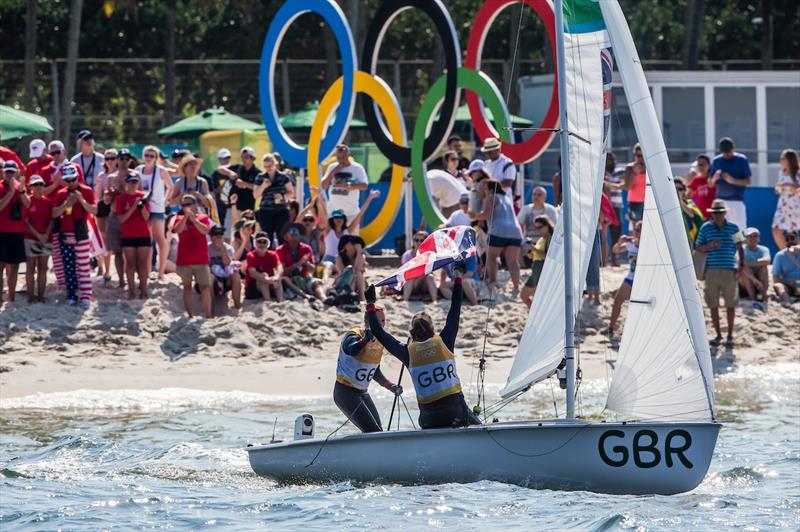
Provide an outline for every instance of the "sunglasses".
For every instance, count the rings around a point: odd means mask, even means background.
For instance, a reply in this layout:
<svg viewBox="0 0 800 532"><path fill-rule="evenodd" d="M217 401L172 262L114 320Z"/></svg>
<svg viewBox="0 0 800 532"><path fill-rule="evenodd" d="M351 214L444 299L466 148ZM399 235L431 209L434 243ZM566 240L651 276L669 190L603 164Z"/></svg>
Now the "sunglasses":
<svg viewBox="0 0 800 532"><path fill-rule="evenodd" d="M60 150L55 150L57 151L52 151L48 153L51 155L59 155L63 152Z"/></svg>
<svg viewBox="0 0 800 532"><path fill-rule="evenodd" d="M292 235L299 236L300 234L298 230L296 229L291 230L287 231L287 235Z"/></svg>
<svg viewBox="0 0 800 532"><path fill-rule="evenodd" d="M269 242L269 240L267 239L260 239L256 240L257 245L258 244L267 245Z"/></svg>
<svg viewBox="0 0 800 532"><path fill-rule="evenodd" d="M156 158L156 155L152 153L145 153L144 156L144 158L148 159L152 159Z"/></svg>
<svg viewBox="0 0 800 532"><path fill-rule="evenodd" d="M193 203L182 203L181 206L184 207L192 207L196 205Z"/></svg>
<svg viewBox="0 0 800 532"><path fill-rule="evenodd" d="M108 156L104 158L106 159L104 160L111 161L117 160L117 156Z"/></svg>
<svg viewBox="0 0 800 532"><path fill-rule="evenodd" d="M680 192L684 192L687 190L683 187L676 187L676 191Z"/></svg>
<svg viewBox="0 0 800 532"><path fill-rule="evenodd" d="M536 224L535 223L534 228L539 229L543 229L546 227L543 225Z"/></svg>
<svg viewBox="0 0 800 532"><path fill-rule="evenodd" d="M29 186L34 187L42 187L45 185L42 183L36 183Z"/></svg>
<svg viewBox="0 0 800 532"><path fill-rule="evenodd" d="M122 161L129 161L132 159L131 156L123 155L124 156L119 156L118 159Z"/></svg>
<svg viewBox="0 0 800 532"><path fill-rule="evenodd" d="M311 224L315 223L315 220L311 219L310 219L303 220L303 223L306 224Z"/></svg>
<svg viewBox="0 0 800 532"><path fill-rule="evenodd" d="M413 242L419 244L419 243L423 243L424 241L424 239L413 239Z"/></svg>

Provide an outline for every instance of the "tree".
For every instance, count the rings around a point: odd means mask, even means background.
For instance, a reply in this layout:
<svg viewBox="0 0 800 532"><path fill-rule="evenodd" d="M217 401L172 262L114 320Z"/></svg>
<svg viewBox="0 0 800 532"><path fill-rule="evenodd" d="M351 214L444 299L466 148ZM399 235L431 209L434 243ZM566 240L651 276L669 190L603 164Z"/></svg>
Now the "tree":
<svg viewBox="0 0 800 532"><path fill-rule="evenodd" d="M60 133L63 138L71 138L72 107L75 91L77 72L77 62L79 51L81 20L83 4L83 0L71 0L70 9L68 38L67 49L67 58L64 89L62 102L63 120L63 126Z"/></svg>
<svg viewBox="0 0 800 532"><path fill-rule="evenodd" d="M25 99L24 104L26 109L31 112L35 112L34 105L35 82L36 62L35 64L37 35L37 0L27 0L25 39L25 70L24 74L25 94Z"/></svg>
<svg viewBox="0 0 800 532"><path fill-rule="evenodd" d="M682 67L686 70L693 70L697 68L699 59L699 38L701 29L703 25L705 6L705 0L688 0L688 5L686 10L685 29L685 36L683 46Z"/></svg>
<svg viewBox="0 0 800 532"><path fill-rule="evenodd" d="M165 53L165 125L171 124L175 122L175 106L176 100L175 89L176 71L175 73L176 6L176 0L167 0L166 5L166 14L167 26L165 38L166 42Z"/></svg>

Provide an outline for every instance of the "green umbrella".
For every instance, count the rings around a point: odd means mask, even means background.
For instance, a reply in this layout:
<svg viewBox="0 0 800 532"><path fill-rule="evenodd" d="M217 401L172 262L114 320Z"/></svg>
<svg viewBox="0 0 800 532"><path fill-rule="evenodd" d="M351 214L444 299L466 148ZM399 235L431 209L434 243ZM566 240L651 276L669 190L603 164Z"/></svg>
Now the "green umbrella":
<svg viewBox="0 0 800 532"><path fill-rule="evenodd" d="M462 123L466 122L471 124L472 121L469 110L467 105L463 105L457 109L455 123ZM515 115L511 115L512 127L529 127L533 126L533 122L527 119ZM489 119L493 124L493 116L491 110L487 107L485 110L486 114Z"/></svg>
<svg viewBox="0 0 800 532"><path fill-rule="evenodd" d="M4 105L0 105L0 136L4 139L18 138L30 135L42 133L52 133L54 130L45 117L12 108Z"/></svg>
<svg viewBox="0 0 800 532"><path fill-rule="evenodd" d="M230 113L221 108L215 107L204 111L196 115L184 119L157 131L159 135L169 137L196 137L207 131L218 130L256 130L263 129L263 125Z"/></svg>
<svg viewBox="0 0 800 532"><path fill-rule="evenodd" d="M311 129L318 112L319 106L318 102L307 104L305 108L299 111L280 117L280 123L283 128L288 131L293 130L306 130ZM354 118L350 122L350 129L366 128L367 124L361 120ZM329 122L329 125L333 123L334 117L332 116Z"/></svg>

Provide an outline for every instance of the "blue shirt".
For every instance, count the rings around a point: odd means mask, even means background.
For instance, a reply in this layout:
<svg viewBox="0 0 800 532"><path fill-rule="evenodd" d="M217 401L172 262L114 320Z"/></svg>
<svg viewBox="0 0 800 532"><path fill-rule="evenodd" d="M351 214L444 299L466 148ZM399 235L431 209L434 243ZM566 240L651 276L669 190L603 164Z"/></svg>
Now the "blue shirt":
<svg viewBox="0 0 800 532"><path fill-rule="evenodd" d="M707 250L706 269L736 269L737 246L742 240L742 236L737 225L726 220L725 226L718 227L711 221L705 222L701 227L695 242L696 246L701 246L716 240L720 241L720 246L714 249Z"/></svg>
<svg viewBox="0 0 800 532"><path fill-rule="evenodd" d="M798 254L793 257L790 256L787 248L777 253L774 259L772 267L772 273L773 277L779 277L790 282L797 282L800 278L800 254Z"/></svg>
<svg viewBox="0 0 800 532"><path fill-rule="evenodd" d="M757 245L756 250L751 250L748 245L743 247L745 263L752 263L765 258L770 260L770 253L769 249L765 246L761 245Z"/></svg>
<svg viewBox="0 0 800 532"><path fill-rule="evenodd" d="M478 275L477 268L478 265L477 256L473 255L474 256L467 257L464 262L464 269L463 274L464 278L467 278L467 274L471 272L472 274L472 279L478 279ZM454 263L446 267L447 274L450 279L455 279Z"/></svg>
<svg viewBox="0 0 800 532"><path fill-rule="evenodd" d="M742 180L749 179L752 175L747 157L739 153L734 153L732 158L727 159L721 154L714 157L709 174L712 176L719 170L730 175L734 180ZM725 200L744 201L745 186L738 186L732 185L721 179L716 184L716 198Z"/></svg>

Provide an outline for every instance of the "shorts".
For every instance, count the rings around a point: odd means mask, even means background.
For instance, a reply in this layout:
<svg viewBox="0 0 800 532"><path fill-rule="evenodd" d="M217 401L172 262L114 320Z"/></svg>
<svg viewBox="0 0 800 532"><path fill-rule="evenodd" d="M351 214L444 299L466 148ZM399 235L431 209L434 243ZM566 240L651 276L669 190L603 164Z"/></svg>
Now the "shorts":
<svg viewBox="0 0 800 532"><path fill-rule="evenodd" d="M45 256L51 256L53 252L53 245L49 242L43 244L37 240L24 239L25 254L27 258L35 258Z"/></svg>
<svg viewBox="0 0 800 532"><path fill-rule="evenodd" d="M121 253L122 249L121 226L119 219L116 214L112 212L107 219L105 246L108 251L114 253Z"/></svg>
<svg viewBox="0 0 800 532"><path fill-rule="evenodd" d="M26 262L26 250L24 240L24 233L3 233L0 233L0 263L7 264L19 264Z"/></svg>
<svg viewBox="0 0 800 532"><path fill-rule="evenodd" d="M193 279L202 287L209 286L211 283L211 276L208 265L202 264L197 264L193 265L187 265L177 266L176 271L182 280L184 284L191 284Z"/></svg>
<svg viewBox="0 0 800 532"><path fill-rule="evenodd" d="M97 211L96 218L105 218L109 216L111 212L111 204L106 203L103 201L99 201L97 204Z"/></svg>
<svg viewBox="0 0 800 532"><path fill-rule="evenodd" d="M624 283L627 284L632 287L633 285L634 278L626 276L623 280Z"/></svg>
<svg viewBox="0 0 800 532"><path fill-rule="evenodd" d="M516 247L521 247L522 239L520 238L506 238L493 235L489 235L488 244L491 247L498 247L502 248L515 246Z"/></svg>
<svg viewBox="0 0 800 532"><path fill-rule="evenodd" d="M628 207L628 214L629 220L633 222L640 221L643 219L644 202L629 202Z"/></svg>
<svg viewBox="0 0 800 532"><path fill-rule="evenodd" d="M121 247L124 248L128 247L133 248L148 248L152 246L152 241L150 237L138 237L134 238L121 238Z"/></svg>
<svg viewBox="0 0 800 532"><path fill-rule="evenodd" d="M328 262L334 264L336 263L336 257L333 255L325 254L327 255L324 255L321 262Z"/></svg>
<svg viewBox="0 0 800 532"><path fill-rule="evenodd" d="M736 276L736 271L732 269L708 269L705 273L705 301L708 307L712 309L719 308L719 300L721 296L724 300L725 308L734 308L738 302L738 284Z"/></svg>
<svg viewBox="0 0 800 532"><path fill-rule="evenodd" d="M166 215L164 212L158 213L151 212L149 217L149 221L161 220L162 221L166 219Z"/></svg>
<svg viewBox="0 0 800 532"><path fill-rule="evenodd" d="M538 284L544 264L544 261L538 260L533 262L531 268L531 275L527 279L524 286L530 288L535 288Z"/></svg>
<svg viewBox="0 0 800 532"><path fill-rule="evenodd" d="M291 277L292 281L296 287L308 294L312 294L314 285L317 281L315 278L296 275Z"/></svg>
<svg viewBox="0 0 800 532"><path fill-rule="evenodd" d="M245 300L253 300L264 299L259 289L255 280L251 280L250 282L246 283L245 288ZM277 298L277 294L274 287L270 286L270 296L273 298Z"/></svg>

